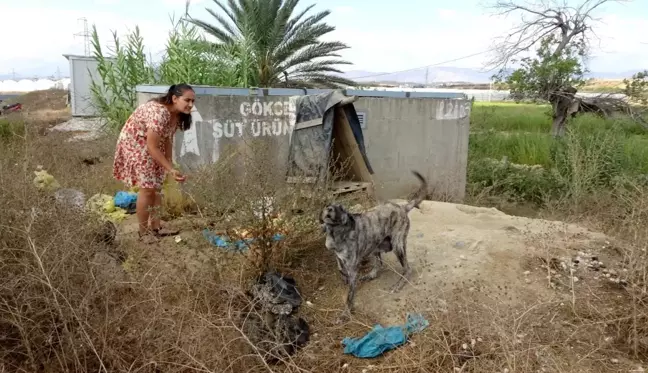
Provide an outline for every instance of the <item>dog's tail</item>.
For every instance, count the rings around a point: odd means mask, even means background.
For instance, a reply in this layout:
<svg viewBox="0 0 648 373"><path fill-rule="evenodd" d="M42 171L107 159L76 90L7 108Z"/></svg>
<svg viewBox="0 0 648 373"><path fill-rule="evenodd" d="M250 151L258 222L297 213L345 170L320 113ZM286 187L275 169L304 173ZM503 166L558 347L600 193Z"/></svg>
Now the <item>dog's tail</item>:
<svg viewBox="0 0 648 373"><path fill-rule="evenodd" d="M416 207L426 198L428 190L428 185L426 180L421 174L416 171L412 171L412 172L420 182L421 184L414 198L410 201L405 206L406 211L408 212Z"/></svg>

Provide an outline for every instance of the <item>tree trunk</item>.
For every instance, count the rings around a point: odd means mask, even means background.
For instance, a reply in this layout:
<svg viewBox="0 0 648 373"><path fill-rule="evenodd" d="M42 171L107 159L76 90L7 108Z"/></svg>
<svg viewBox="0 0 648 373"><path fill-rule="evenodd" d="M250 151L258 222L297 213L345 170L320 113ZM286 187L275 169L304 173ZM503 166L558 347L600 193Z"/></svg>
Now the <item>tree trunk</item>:
<svg viewBox="0 0 648 373"><path fill-rule="evenodd" d="M553 110L553 116L552 135L555 137L561 137L565 134L566 128L566 123L571 114L578 110L578 103L575 94L578 91L573 87L565 87L567 88L562 88L555 91L550 94L550 100Z"/></svg>
<svg viewBox="0 0 648 373"><path fill-rule="evenodd" d="M561 115L556 116L554 112L554 116L552 128L552 136L555 137L560 137L564 136L566 127L566 123L567 119L565 116Z"/></svg>

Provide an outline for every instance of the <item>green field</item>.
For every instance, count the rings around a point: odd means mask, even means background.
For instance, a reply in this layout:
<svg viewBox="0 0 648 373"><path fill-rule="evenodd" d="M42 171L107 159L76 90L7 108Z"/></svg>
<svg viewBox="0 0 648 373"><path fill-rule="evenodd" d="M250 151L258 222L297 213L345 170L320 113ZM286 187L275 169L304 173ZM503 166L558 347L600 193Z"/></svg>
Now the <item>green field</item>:
<svg viewBox="0 0 648 373"><path fill-rule="evenodd" d="M581 196L617 186L621 183L643 183L644 175L648 173L648 135L642 127L626 118L605 119L589 114L581 115L568 122L568 133L563 139L554 139L550 134L551 126L550 107L546 105L503 103L475 103L472 110L469 146L469 194L489 193L507 197L512 200L541 203L549 199Z"/></svg>

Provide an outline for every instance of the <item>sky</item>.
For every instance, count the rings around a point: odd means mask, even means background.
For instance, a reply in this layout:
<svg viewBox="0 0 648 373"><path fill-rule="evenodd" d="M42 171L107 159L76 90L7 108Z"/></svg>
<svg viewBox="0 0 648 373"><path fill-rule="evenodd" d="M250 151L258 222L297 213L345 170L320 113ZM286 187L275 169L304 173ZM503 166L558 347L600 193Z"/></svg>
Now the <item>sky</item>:
<svg viewBox="0 0 648 373"><path fill-rule="evenodd" d="M460 58L490 49L495 37L503 35L519 18L497 18L484 6L490 0L457 0L453 1L407 0L392 1L382 0L301 0L299 9L315 3L314 11L329 9L332 13L325 21L337 28L324 38L343 41L351 48L341 52L343 57L354 64L340 67L344 70L359 70L373 72L392 72L433 64L480 69L489 55L484 54L468 58ZM155 56L161 56L172 23L170 18L174 12L178 18L184 13L185 0L0 0L0 16L5 44L12 34L6 30L15 30L18 39L3 48L0 58L0 75L15 73L19 77L55 75L58 71L65 76L69 71L69 64L62 54L84 54L83 37L73 35L83 32L82 16L87 19L89 28L95 24L105 47L111 38L111 30L122 36L138 24L148 52ZM644 69L648 67L648 0L635 0L630 2L606 4L595 14L600 20L593 26L598 37L589 65L590 71L609 72ZM217 9L212 0L192 0L190 13L194 18L210 20L211 16L205 11L205 7Z"/></svg>

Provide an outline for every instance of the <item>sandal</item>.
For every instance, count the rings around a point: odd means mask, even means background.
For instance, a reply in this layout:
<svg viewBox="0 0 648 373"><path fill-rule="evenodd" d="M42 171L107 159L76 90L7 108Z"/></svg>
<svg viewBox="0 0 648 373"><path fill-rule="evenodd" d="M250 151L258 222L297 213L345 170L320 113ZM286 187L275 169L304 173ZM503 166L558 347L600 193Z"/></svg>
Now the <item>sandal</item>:
<svg viewBox="0 0 648 373"><path fill-rule="evenodd" d="M159 240L155 233L156 232L148 232L144 234L138 232L139 240L141 242L148 245L149 244L153 244L159 242Z"/></svg>
<svg viewBox="0 0 648 373"><path fill-rule="evenodd" d="M153 230L154 234L158 237L162 237L173 236L180 234L179 230L175 229L167 228L158 228Z"/></svg>

